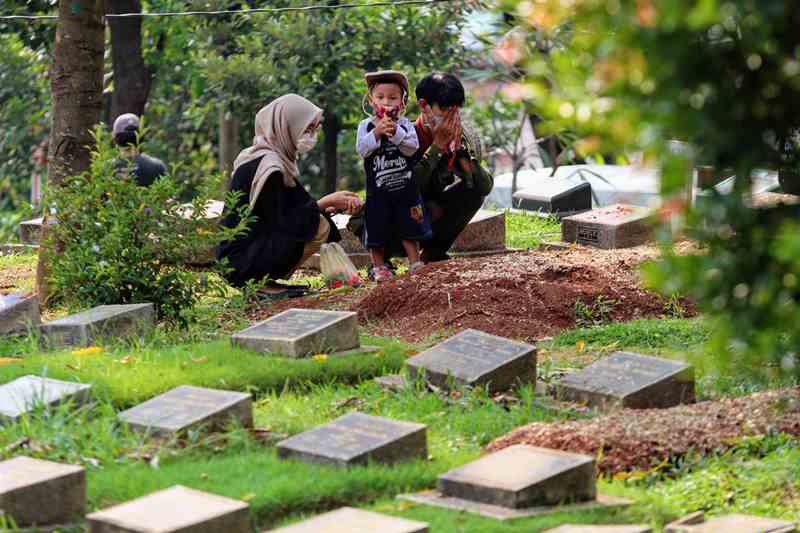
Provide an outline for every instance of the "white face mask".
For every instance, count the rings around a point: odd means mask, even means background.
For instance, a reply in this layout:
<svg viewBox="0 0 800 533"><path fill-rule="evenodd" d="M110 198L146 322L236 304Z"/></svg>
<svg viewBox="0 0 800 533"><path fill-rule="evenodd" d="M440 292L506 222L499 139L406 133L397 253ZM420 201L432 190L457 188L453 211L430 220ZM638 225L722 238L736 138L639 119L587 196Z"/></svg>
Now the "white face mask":
<svg viewBox="0 0 800 533"><path fill-rule="evenodd" d="M297 141L297 150L299 154L304 154L310 151L315 147L317 140L317 133L316 131L312 133L304 133Z"/></svg>

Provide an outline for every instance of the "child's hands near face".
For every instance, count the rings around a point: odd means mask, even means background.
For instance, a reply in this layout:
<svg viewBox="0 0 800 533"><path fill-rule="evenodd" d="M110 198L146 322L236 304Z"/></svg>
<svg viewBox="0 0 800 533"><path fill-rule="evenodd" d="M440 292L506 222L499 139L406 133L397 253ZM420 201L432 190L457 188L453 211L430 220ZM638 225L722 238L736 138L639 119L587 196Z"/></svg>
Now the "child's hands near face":
<svg viewBox="0 0 800 533"><path fill-rule="evenodd" d="M390 137L394 136L396 129L396 122L389 117L385 115L384 117L378 119L378 122L374 130L373 130L377 139L380 139L384 134Z"/></svg>

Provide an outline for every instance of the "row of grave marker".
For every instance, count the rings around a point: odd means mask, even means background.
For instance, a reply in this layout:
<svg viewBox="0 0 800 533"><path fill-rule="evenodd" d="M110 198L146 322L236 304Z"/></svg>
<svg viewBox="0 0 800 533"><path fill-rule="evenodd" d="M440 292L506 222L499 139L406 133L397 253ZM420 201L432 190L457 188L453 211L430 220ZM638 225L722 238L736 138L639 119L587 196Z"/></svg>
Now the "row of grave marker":
<svg viewBox="0 0 800 533"><path fill-rule="evenodd" d="M593 459L587 456L526 446L514 446L444 474L439 479L438 490L405 497L411 500L503 518L536 514L566 500L582 504L618 504L622 502L596 498ZM277 445L278 456L331 465L348 466L371 461L389 463L427 456L426 426L355 413L350 413L330 423L286 439ZM514 367L524 376L535 378L535 350L532 346L468 329L408 362L443 385L456 378L460 383L512 386L514 379L500 379ZM159 434L183 431L196 424L219 425L233 417L246 426L252 425L252 408L248 394L183 386L172 390L120 414L119 418L133 428ZM357 346L352 334L331 334L328 330L358 328L351 313L323 311L290 310L253 327L266 339L265 351L274 351L283 342L315 351L319 349L347 349ZM647 362L656 361L668 367L659 371L681 387L689 387L687 369L671 366L678 363L630 354L621 361L625 375L649 381L653 373L647 371ZM12 390L30 389L45 394L51 384L69 394L70 384L29 376L0 387L0 398L8 386ZM638 391L624 380L617 389L623 391L623 399ZM85 401L89 395L85 385L70 392ZM303 344L303 338L309 336L315 341ZM613 381L619 375L611 372L607 377ZM51 401L62 400L53 392ZM639 366L630 363L631 355ZM304 353L294 350L295 357Z"/></svg>

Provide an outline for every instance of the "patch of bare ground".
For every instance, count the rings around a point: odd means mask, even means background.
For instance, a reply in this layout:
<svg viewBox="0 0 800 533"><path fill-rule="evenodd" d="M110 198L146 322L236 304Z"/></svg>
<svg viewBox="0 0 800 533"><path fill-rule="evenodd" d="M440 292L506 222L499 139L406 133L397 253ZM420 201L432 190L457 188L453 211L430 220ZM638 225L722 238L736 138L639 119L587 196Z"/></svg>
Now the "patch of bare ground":
<svg viewBox="0 0 800 533"><path fill-rule="evenodd" d="M598 470L607 475L628 471L643 471L686 455L691 451L705 455L730 449L743 437L764 435L773 432L800 435L800 387L758 393L738 398L726 398L670 408L641 410L623 409L590 419L544 423L539 421L519 428L487 445L487 451L496 451L515 444L525 444L586 454L596 457Z"/></svg>

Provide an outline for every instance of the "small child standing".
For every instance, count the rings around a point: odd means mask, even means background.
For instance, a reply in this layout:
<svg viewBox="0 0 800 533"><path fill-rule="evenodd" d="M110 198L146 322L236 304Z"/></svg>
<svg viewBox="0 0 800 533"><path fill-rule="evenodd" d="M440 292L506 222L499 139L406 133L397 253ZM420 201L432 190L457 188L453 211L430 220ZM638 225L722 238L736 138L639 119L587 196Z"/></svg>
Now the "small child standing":
<svg viewBox="0 0 800 533"><path fill-rule="evenodd" d="M397 71L387 70L365 74L368 92L365 96L374 114L359 124L356 147L358 154L363 158L366 175L366 190L365 223L366 243L369 250L375 279L379 283L391 280L395 274L385 265L384 248L388 236L395 235L400 238L407 255L412 275L422 264L420 260L420 242L432 238L431 226L425 216L422 200L417 186L412 177L413 157L420 146L414 125L402 115L408 98L408 81L404 74Z"/></svg>

